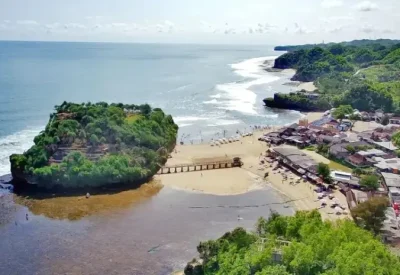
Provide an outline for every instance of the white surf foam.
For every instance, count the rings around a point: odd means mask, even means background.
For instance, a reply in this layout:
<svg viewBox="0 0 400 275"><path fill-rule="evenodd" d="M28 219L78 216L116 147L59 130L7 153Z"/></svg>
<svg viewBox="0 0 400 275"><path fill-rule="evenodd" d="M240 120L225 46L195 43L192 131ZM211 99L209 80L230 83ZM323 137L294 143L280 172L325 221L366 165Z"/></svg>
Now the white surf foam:
<svg viewBox="0 0 400 275"><path fill-rule="evenodd" d="M38 129L29 129L23 130L7 136L0 137L0 175L10 174L10 168L9 155L16 153L22 153L30 148L33 144L33 140L35 136L39 134L42 128Z"/></svg>
<svg viewBox="0 0 400 275"><path fill-rule="evenodd" d="M208 124L206 125L208 126L212 126L210 127L217 126L223 126L239 124L242 123L238 120L232 120L220 119L216 119L214 123Z"/></svg>
<svg viewBox="0 0 400 275"><path fill-rule="evenodd" d="M218 101L214 98L214 99L207 101L203 101L204 104L212 104L217 105L222 103Z"/></svg>
<svg viewBox="0 0 400 275"><path fill-rule="evenodd" d="M185 122L189 121L193 121L206 120L210 118L205 117L186 116L178 116L173 118L175 123Z"/></svg>
<svg viewBox="0 0 400 275"><path fill-rule="evenodd" d="M265 84L278 80L279 77L274 76L264 70L264 62L267 60L273 60L277 57L268 57L262 57L249 59L239 63L231 64L231 66L235 73L245 78L249 78L254 80L222 84L217 85L216 88L224 93L218 94L220 98L226 100L220 108L221 109L238 111L247 114L256 115L255 105L257 100L257 95L249 89L253 86ZM216 98L216 94L212 97Z"/></svg>
<svg viewBox="0 0 400 275"><path fill-rule="evenodd" d="M192 123L178 123L178 126L181 128L193 125Z"/></svg>
<svg viewBox="0 0 400 275"><path fill-rule="evenodd" d="M212 95L211 94L210 98L218 99L221 98L221 94L219 92L218 94Z"/></svg>

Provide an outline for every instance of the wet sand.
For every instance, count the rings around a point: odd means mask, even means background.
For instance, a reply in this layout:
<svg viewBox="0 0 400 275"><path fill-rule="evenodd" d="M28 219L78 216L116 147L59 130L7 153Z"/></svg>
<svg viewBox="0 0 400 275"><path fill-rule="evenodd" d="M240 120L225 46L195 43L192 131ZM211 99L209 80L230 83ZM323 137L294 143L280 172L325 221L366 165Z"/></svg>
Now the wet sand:
<svg viewBox="0 0 400 275"><path fill-rule="evenodd" d="M261 165L260 161L268 148L265 142L258 141L258 137L267 132L273 131L273 129L256 132L252 137L244 137L238 142L229 143L218 146L210 146L210 144L190 145L183 145L177 146L177 152L172 154L172 158L168 160L167 165L173 165L185 163L197 163L203 161L218 161L224 159L231 159L234 157L240 157L244 164L242 168L235 168L172 174L166 174L157 177L163 185L179 190L186 190L192 192L199 192L217 195L230 195L243 193L269 186L275 189L294 203L297 210L310 210L320 208L321 203L317 198L317 194L313 191L316 187L308 182L302 182L295 185L289 184L290 180L284 183L282 173L277 173L268 165ZM320 209L323 218L333 220L349 217L345 196L339 192L335 192L335 197L340 201L342 206L346 208L344 215L336 216L330 208L326 208ZM304 150L305 153L310 155L316 162L330 163L331 161L316 153L311 151ZM323 113L313 112L305 114L309 121L313 121L320 118ZM264 179L265 172L269 173L268 178ZM298 178L298 177L292 174L293 178Z"/></svg>
<svg viewBox="0 0 400 275"><path fill-rule="evenodd" d="M169 274L176 270L182 270L187 262L197 255L196 247L200 241L217 238L227 231L239 226L252 230L255 223L260 216L268 217L271 210L287 215L293 214L293 210L284 202L284 198L268 187L241 195L219 196L186 192L165 187L141 202L132 201L127 205L105 212L95 212L79 220L71 221L67 219L62 220L49 218L49 213L45 212L40 215L33 214L27 207L18 205L11 221L0 227L0 274L138 274ZM139 188L137 192L141 193L143 189ZM111 195L118 198L118 193ZM27 212L29 219L24 218ZM67 206L63 211L69 211ZM238 220L238 214L242 219Z"/></svg>

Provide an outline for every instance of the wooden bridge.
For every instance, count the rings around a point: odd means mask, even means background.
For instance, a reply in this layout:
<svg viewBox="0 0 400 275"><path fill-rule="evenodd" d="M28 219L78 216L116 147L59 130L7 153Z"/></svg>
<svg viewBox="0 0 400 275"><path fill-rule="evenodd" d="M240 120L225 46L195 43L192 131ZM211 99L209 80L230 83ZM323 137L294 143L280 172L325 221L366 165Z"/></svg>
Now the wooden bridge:
<svg viewBox="0 0 400 275"><path fill-rule="evenodd" d="M205 162L186 164L181 164L161 167L157 174L168 174L175 173L190 172L208 170L219 169L223 169L237 167L241 167L243 164L240 159L241 158L236 157L231 160L220 161L214 162Z"/></svg>

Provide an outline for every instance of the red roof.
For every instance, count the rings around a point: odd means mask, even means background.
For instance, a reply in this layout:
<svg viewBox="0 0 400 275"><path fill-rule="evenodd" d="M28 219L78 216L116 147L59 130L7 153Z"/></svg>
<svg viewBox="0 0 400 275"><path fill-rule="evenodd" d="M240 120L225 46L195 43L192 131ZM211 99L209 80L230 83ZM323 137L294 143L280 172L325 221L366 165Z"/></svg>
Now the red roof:
<svg viewBox="0 0 400 275"><path fill-rule="evenodd" d="M357 164L362 164L365 160L365 158L364 157L360 155L355 154L353 155L348 157L348 160L353 163L359 165Z"/></svg>

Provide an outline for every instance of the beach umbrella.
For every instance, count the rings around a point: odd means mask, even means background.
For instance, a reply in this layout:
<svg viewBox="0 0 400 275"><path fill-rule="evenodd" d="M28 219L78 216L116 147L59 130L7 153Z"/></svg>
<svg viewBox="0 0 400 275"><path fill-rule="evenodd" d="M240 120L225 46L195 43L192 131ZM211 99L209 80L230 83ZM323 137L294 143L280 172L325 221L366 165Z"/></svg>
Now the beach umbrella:
<svg viewBox="0 0 400 275"><path fill-rule="evenodd" d="M327 201L325 199L321 199L320 201L322 206L323 206L327 205Z"/></svg>
<svg viewBox="0 0 400 275"><path fill-rule="evenodd" d="M336 206L334 210L335 210L336 214L341 214L342 210L340 207Z"/></svg>
<svg viewBox="0 0 400 275"><path fill-rule="evenodd" d="M212 147L215 145L214 142L211 142L210 145Z"/></svg>
<svg viewBox="0 0 400 275"><path fill-rule="evenodd" d="M324 193L318 193L317 195L318 199L322 199L324 197L323 194Z"/></svg>

